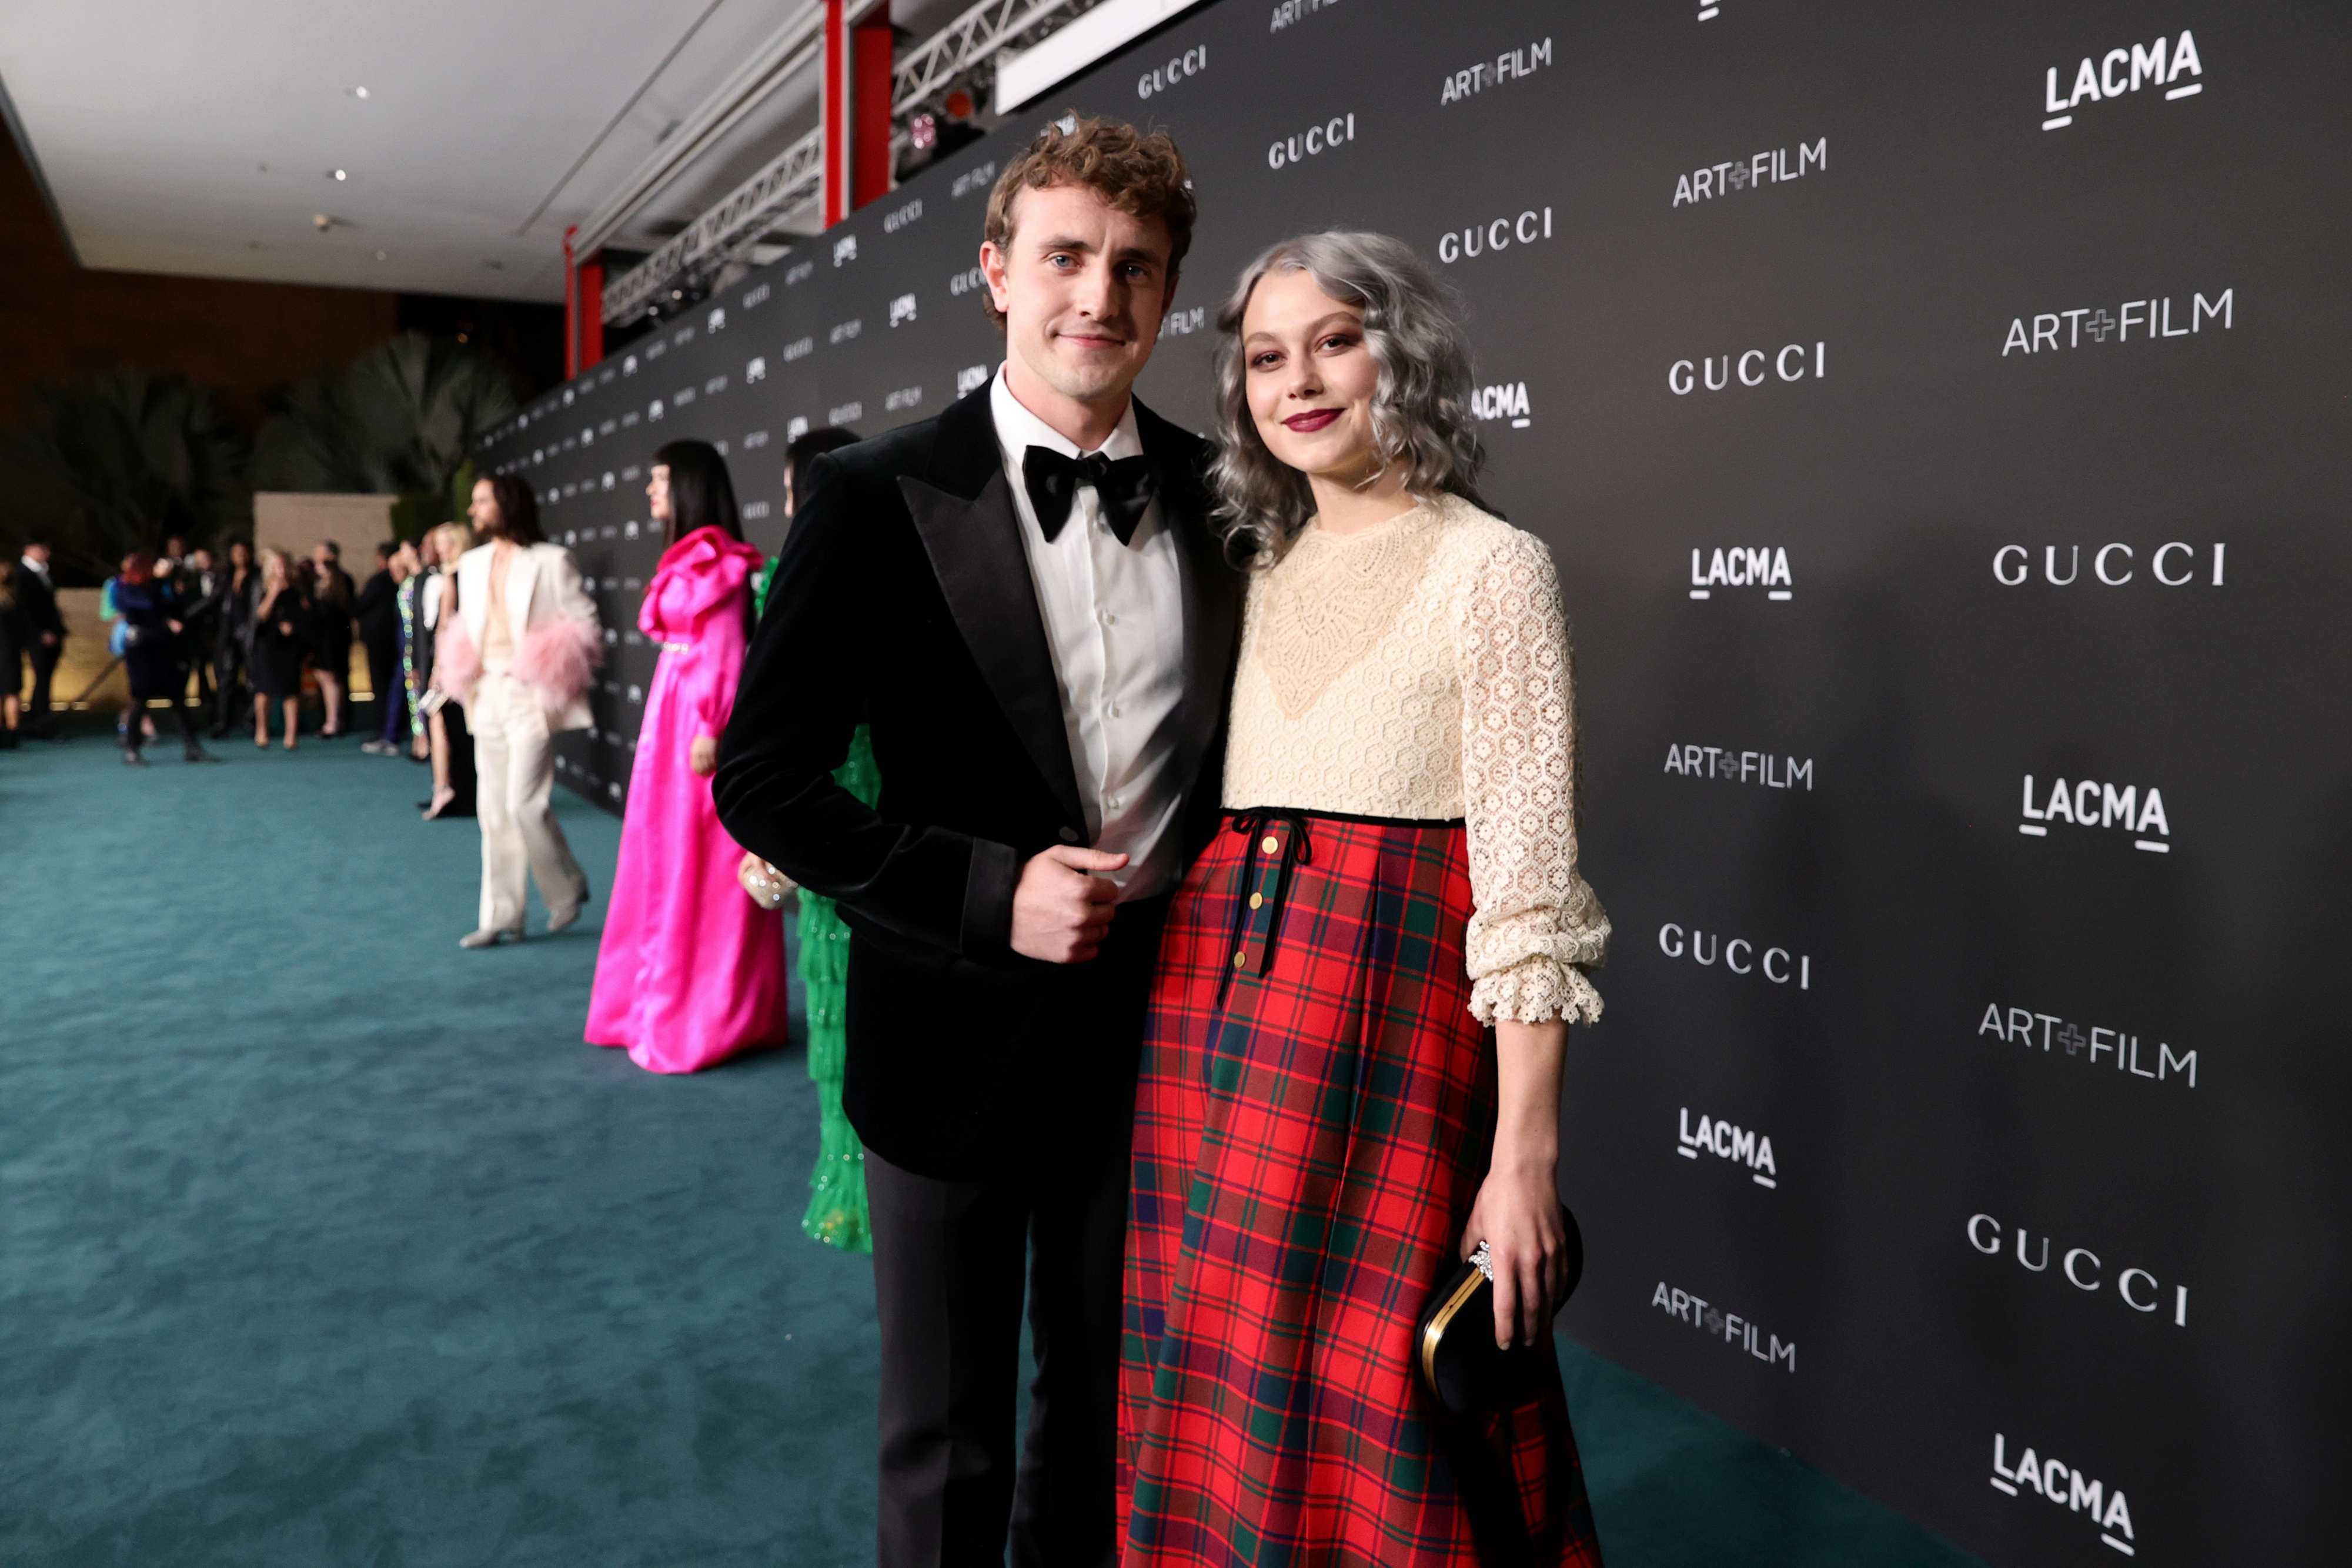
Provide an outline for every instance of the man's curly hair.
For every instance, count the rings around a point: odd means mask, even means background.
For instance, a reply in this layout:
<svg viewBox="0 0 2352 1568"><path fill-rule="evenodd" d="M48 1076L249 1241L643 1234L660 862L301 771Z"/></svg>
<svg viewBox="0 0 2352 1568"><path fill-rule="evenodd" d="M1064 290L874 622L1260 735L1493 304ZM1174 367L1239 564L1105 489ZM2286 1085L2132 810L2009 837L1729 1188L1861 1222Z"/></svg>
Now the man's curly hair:
<svg viewBox="0 0 2352 1568"><path fill-rule="evenodd" d="M986 209L984 239L1007 251L1013 235L1013 202L1022 191L1075 184L1091 190L1115 209L1138 217L1159 217L1170 237L1169 276L1172 286L1191 242L1197 210L1181 152L1165 131L1140 132L1130 124L1102 118L1084 118L1051 124L1008 163L992 188ZM1004 319L986 290L982 293L982 305L992 324L1002 327Z"/></svg>

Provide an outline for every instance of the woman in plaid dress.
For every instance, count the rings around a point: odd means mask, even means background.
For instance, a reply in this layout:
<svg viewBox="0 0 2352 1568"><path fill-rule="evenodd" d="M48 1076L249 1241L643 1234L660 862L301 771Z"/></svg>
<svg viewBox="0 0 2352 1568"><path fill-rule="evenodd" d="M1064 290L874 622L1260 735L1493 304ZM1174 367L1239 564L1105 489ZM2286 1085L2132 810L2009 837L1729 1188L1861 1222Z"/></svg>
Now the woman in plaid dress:
<svg viewBox="0 0 2352 1568"><path fill-rule="evenodd" d="M1139 1097L1125 1308L1118 1488L1126 1568L1183 1564L1475 1565L1472 1530L1410 1363L1416 1317L1434 1289L1483 1239L1493 1258L1497 1341L1545 1342L1566 1281L1555 1186L1558 1106L1568 1025L1601 1009L1583 970L1601 961L1610 927L1575 862L1572 671L1555 573L1545 546L1481 507L1467 350L1441 287L1406 246L1378 235L1327 232L1282 243L1253 264L1220 315L1221 489L1235 553L1253 560L1224 774L1228 827L1185 879L1161 950ZM1600 1563L1564 1398L1555 1372L1539 1396L1480 1433L1514 1475L1538 1564Z"/></svg>

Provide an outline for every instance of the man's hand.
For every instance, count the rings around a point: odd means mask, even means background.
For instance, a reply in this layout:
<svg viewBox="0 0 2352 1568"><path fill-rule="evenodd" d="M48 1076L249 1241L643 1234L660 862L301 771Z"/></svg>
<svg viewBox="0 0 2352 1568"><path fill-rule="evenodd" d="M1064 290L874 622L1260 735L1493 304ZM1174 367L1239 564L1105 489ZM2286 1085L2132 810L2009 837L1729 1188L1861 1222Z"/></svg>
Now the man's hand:
<svg viewBox="0 0 2352 1568"><path fill-rule="evenodd" d="M1072 964L1094 959L1110 927L1119 890L1107 878L1090 873L1120 870L1129 857L1080 847L1054 846L1034 856L1024 867L1013 897L1011 946L1022 955L1051 963Z"/></svg>
<svg viewBox="0 0 2352 1568"><path fill-rule="evenodd" d="M718 740L713 737L697 737L690 743L688 759L689 769L695 777L709 779L715 773L718 758Z"/></svg>

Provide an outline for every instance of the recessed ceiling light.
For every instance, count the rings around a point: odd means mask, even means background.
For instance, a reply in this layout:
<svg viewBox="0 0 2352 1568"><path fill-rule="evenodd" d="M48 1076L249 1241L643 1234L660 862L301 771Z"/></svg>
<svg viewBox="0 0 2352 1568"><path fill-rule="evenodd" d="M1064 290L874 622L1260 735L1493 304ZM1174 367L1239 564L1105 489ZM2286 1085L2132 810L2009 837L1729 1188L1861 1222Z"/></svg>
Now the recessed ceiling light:
<svg viewBox="0 0 2352 1568"><path fill-rule="evenodd" d="M332 178L338 182L347 181L348 177L347 170L338 168L332 171Z"/></svg>
<svg viewBox="0 0 2352 1568"><path fill-rule="evenodd" d="M374 253L375 259L379 261L383 261L386 259L386 252L379 250Z"/></svg>
<svg viewBox="0 0 2352 1568"><path fill-rule="evenodd" d="M315 228L321 232L326 232L331 227L334 220L327 214L314 214L311 220Z"/></svg>
<svg viewBox="0 0 2352 1568"><path fill-rule="evenodd" d="M353 96L364 100L370 97L370 90L365 86L355 86L351 90Z"/></svg>

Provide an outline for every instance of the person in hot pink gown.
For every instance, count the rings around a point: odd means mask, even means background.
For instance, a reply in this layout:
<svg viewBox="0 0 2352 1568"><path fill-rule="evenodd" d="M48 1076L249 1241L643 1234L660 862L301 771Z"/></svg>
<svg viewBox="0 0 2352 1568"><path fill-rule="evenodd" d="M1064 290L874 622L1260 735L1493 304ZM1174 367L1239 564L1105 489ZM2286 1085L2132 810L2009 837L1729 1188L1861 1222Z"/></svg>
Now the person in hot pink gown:
<svg viewBox="0 0 2352 1568"><path fill-rule="evenodd" d="M740 676L747 641L751 584L762 555L744 542L725 461L705 442L679 442L657 452L648 489L651 515L673 540L644 593L638 626L663 649L646 705L585 1033L590 1043L625 1048L637 1065L657 1072L692 1072L745 1051L782 1044L787 1031L787 985L779 913L759 908L737 881L742 852L726 834L716 817L709 779Z"/></svg>

